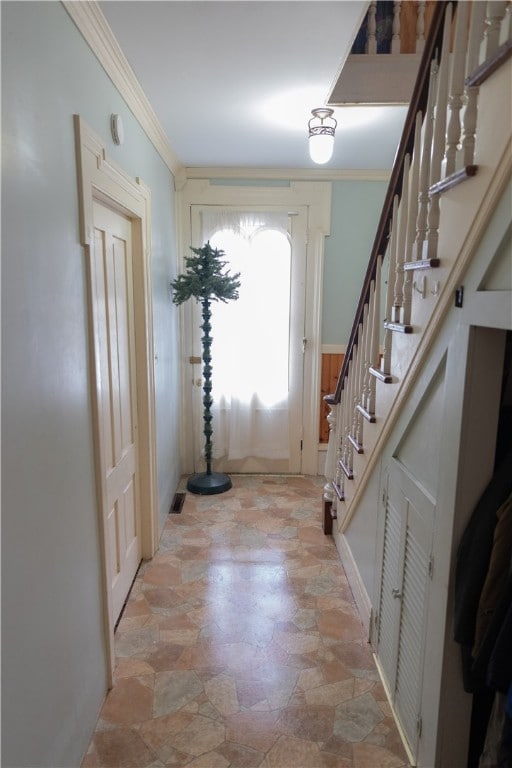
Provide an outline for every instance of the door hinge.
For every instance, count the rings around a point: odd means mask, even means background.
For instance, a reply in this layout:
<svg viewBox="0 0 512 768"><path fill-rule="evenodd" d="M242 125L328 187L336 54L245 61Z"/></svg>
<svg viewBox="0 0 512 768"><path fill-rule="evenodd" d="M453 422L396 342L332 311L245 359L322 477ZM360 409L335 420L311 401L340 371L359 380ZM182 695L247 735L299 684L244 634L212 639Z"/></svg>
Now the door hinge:
<svg viewBox="0 0 512 768"><path fill-rule="evenodd" d="M433 578L434 564L434 556L431 554L429 558L428 565L428 575L431 580Z"/></svg>
<svg viewBox="0 0 512 768"><path fill-rule="evenodd" d="M199 356L195 356L191 355L189 358L189 363L192 364L201 364L202 360L203 359Z"/></svg>
<svg viewBox="0 0 512 768"><path fill-rule="evenodd" d="M303 354L305 354L307 346L307 339L308 338L304 337L302 339L302 350Z"/></svg>
<svg viewBox="0 0 512 768"><path fill-rule="evenodd" d="M421 715L417 715L416 726L416 731L419 739L420 737L421 739L422 729L422 719Z"/></svg>
<svg viewBox="0 0 512 768"><path fill-rule="evenodd" d="M300 445L300 450L302 453L303 447L303 441L301 438Z"/></svg>
<svg viewBox="0 0 512 768"><path fill-rule="evenodd" d="M382 496L382 503L384 508L386 508L387 504L387 490L385 489L383 489Z"/></svg>

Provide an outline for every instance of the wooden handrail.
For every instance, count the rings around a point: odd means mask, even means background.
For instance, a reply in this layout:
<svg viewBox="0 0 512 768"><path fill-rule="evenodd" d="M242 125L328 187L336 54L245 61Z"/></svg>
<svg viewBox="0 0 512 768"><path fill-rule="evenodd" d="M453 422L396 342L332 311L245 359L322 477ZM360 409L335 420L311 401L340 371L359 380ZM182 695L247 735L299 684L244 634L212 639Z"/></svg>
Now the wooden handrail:
<svg viewBox="0 0 512 768"><path fill-rule="evenodd" d="M401 194L403 179L404 162L407 154L412 154L413 148L416 116L419 111L424 112L427 104L431 62L437 51L441 50L444 17L449 1L441 0L435 6L428 34L419 67L418 74L406 117L402 134L395 158L386 195L378 225L352 328L334 395L329 395L329 403L335 404L340 402L344 382L352 355L354 346L358 341L359 327L362 321L364 307L368 300L371 283L375 276L378 256L385 254L392 215L394 197Z"/></svg>

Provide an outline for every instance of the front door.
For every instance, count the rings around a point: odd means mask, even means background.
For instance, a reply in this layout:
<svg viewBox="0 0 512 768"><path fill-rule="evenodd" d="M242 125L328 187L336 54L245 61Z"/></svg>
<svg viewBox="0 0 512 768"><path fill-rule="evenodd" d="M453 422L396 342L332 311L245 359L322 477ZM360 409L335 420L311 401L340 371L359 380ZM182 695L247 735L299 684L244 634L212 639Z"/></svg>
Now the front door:
<svg viewBox="0 0 512 768"><path fill-rule="evenodd" d="M106 504L102 512L107 559L108 585L111 595L112 620L114 624L120 614L141 560L141 545L138 460L137 453L137 419L135 377L135 354L131 220L99 203L94 201L93 211L94 227L94 244L91 263L92 297L97 326L95 330L97 365L100 372L100 390L97 398L100 441L99 466Z"/></svg>
<svg viewBox="0 0 512 768"><path fill-rule="evenodd" d="M293 211L237 209L221 210L217 221L214 207L204 208L192 206L192 229L194 243L199 244L208 239L212 246L225 252L223 259L231 273L241 272L240 299L227 304L212 302L213 429L213 468L223 472L300 473L302 468L303 380L304 351L307 209L300 207ZM194 384L195 471L203 471L202 377L195 376ZM200 354L200 331L197 313L193 360Z"/></svg>

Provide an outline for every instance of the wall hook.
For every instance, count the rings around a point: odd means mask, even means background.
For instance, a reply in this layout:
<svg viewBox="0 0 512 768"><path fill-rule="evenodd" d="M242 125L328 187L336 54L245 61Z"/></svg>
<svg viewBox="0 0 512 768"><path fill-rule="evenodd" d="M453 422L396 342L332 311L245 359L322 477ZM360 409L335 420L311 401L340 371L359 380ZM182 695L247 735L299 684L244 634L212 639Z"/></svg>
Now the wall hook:
<svg viewBox="0 0 512 768"><path fill-rule="evenodd" d="M426 279L424 274L421 277L413 281L413 289L422 296L423 300L426 295Z"/></svg>

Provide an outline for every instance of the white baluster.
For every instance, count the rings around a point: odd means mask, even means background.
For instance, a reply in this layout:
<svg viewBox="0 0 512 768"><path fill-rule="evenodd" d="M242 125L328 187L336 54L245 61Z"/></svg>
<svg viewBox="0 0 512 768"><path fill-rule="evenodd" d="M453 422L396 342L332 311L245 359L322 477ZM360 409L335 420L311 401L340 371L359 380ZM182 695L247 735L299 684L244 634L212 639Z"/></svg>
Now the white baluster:
<svg viewBox="0 0 512 768"><path fill-rule="evenodd" d="M398 206L398 196L395 196L393 206L393 214L388 251L388 279L386 297L386 312L385 317L388 322L394 322L393 305L395 274L395 268L396 264L395 257L396 225L396 218ZM390 374L392 338L392 333L389 328L385 328L384 339L384 345L381 370L383 374L388 375Z"/></svg>
<svg viewBox="0 0 512 768"><path fill-rule="evenodd" d="M505 14L506 6L505 0L496 0L487 2L487 11L485 21L485 27L481 58L484 61L492 57L498 48L499 44L501 29L501 22Z"/></svg>
<svg viewBox="0 0 512 768"><path fill-rule="evenodd" d="M416 36L415 53L422 53L424 49L425 43L425 10L426 4L425 0L418 0L417 7Z"/></svg>
<svg viewBox="0 0 512 768"><path fill-rule="evenodd" d="M403 176L401 198L399 207L398 230L396 249L396 265L395 288L395 311L398 322L403 322L404 288L404 270L405 252L409 199L409 191L410 155L408 154L404 158Z"/></svg>
<svg viewBox="0 0 512 768"><path fill-rule="evenodd" d="M466 104L464 113L462 146L463 156L463 166L473 165L476 139L477 111L479 87L466 88ZM480 45L484 35L485 17L485 2L473 2L471 6L471 15L466 66L466 77L470 76L477 68L479 64Z"/></svg>
<svg viewBox="0 0 512 768"><path fill-rule="evenodd" d="M335 479L336 471L336 456L337 452L336 439L336 430L339 405L327 402L330 411L326 418L329 426L329 435L324 470L324 474L326 482L323 488L323 496L324 502L328 502L332 504L334 500L334 494L332 484Z"/></svg>
<svg viewBox="0 0 512 768"><path fill-rule="evenodd" d="M359 325L359 348L356 362L355 385L353 407L354 407L353 430L352 434L359 450L362 446L362 416L357 406L362 403L364 373L365 323L369 306L365 304L363 308L363 321Z"/></svg>
<svg viewBox="0 0 512 768"><path fill-rule="evenodd" d="M357 353L357 345L354 345L348 371L346 399L346 409L344 437L344 458L343 462L348 473L351 474L353 465L352 462L353 457L352 444L349 439L352 424L353 404L353 390L354 368L354 357Z"/></svg>
<svg viewBox="0 0 512 768"><path fill-rule="evenodd" d="M395 0L394 4L393 15L392 31L391 52L393 54L400 54L401 50L400 31L401 33L400 22L401 4L401 0Z"/></svg>
<svg viewBox="0 0 512 768"><path fill-rule="evenodd" d="M427 105L424 122L420 167L420 174L418 204L418 213L416 227L416 238L413 253L414 260L422 260L424 244L426 241L428 229L428 208L430 197L429 192L430 176L431 150L434 120L434 103L437 85L438 64L434 59L431 64Z"/></svg>
<svg viewBox="0 0 512 768"><path fill-rule="evenodd" d="M370 358L372 367L376 369L380 369L380 344L381 328L380 307L382 272L382 256L379 255L377 259L374 296L372 320L371 343ZM376 380L374 376L370 376L370 389L367 410L371 415L375 414L376 408Z"/></svg>
<svg viewBox="0 0 512 768"><path fill-rule="evenodd" d="M405 262L409 262L412 260L413 248L416 235L416 224L418 213L419 176L421 147L421 139L422 117L421 112L418 112L416 116L414 146L413 160L411 168L411 176L409 194L409 204L407 220L407 228L405 248ZM405 273L404 286L404 295L402 319L405 325L409 325L411 321L412 289L413 279L413 270L407 270Z"/></svg>
<svg viewBox="0 0 512 768"><path fill-rule="evenodd" d="M507 42L512 39L512 1L508 0L506 4L505 12L501 24L499 42L499 46Z"/></svg>
<svg viewBox="0 0 512 768"><path fill-rule="evenodd" d="M390 235L389 258L388 291L391 297L389 308L387 306L386 319L393 323L400 321L395 312L395 303L394 299L395 295L396 271L396 250L397 232L398 228L397 223L398 210L399 200L398 195L394 195L393 210Z"/></svg>
<svg viewBox="0 0 512 768"><path fill-rule="evenodd" d="M376 2L370 2L367 19L367 37L366 50L367 54L377 54L376 22Z"/></svg>
<svg viewBox="0 0 512 768"><path fill-rule="evenodd" d="M447 135L445 177L453 174L456 170L456 161L457 151L460 147L461 131L460 114L463 102L466 51L467 43L467 36L468 16L470 5L465 1L457 5L456 21L453 53L449 103L450 116L448 124Z"/></svg>
<svg viewBox="0 0 512 768"><path fill-rule="evenodd" d="M370 284L369 297L368 305L364 307L367 311L366 316L363 322L364 334L364 347L362 379L361 407L368 413L370 397L371 376L369 370L371 363L371 346L373 327L373 316L375 301L375 282L373 279ZM361 437L360 442L363 443L362 434L364 429L362 425L361 430Z"/></svg>
<svg viewBox="0 0 512 768"><path fill-rule="evenodd" d="M447 109L450 39L452 12L452 7L450 3L446 9L444 24L441 60L439 70L432 154L430 178L430 186L434 185L440 180L442 161L445 151ZM428 217L427 259L437 258L438 232L440 213L440 204L439 195L431 195Z"/></svg>
<svg viewBox="0 0 512 768"><path fill-rule="evenodd" d="M336 461L335 484L342 495L344 494L344 474L342 471L340 464L342 457L344 446L343 440L345 411L345 390L342 388L337 414L336 443Z"/></svg>

